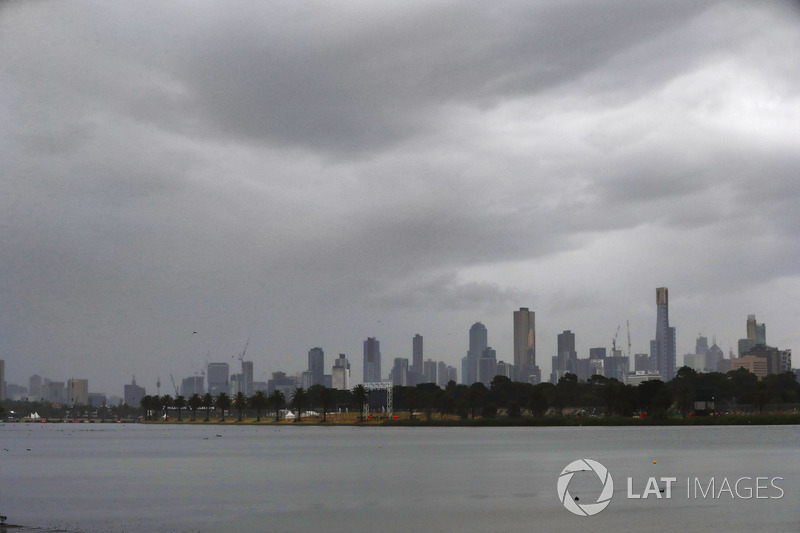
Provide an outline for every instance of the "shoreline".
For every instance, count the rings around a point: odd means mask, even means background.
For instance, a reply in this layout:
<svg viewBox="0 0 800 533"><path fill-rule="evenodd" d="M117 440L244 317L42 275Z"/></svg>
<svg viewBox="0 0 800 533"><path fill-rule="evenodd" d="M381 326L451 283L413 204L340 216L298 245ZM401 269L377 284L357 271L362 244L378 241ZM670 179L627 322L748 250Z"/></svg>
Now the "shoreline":
<svg viewBox="0 0 800 533"><path fill-rule="evenodd" d="M315 418L305 419L299 422L290 420L275 421L274 419L257 421L253 418L245 418L241 421L236 418L221 420L217 419L207 420L134 420L62 419L46 420L23 419L3 422L29 424L38 423L125 424L223 426L337 426L360 427L571 427L594 426L646 427L655 426L712 426L763 425L800 425L800 413L768 414L738 414L718 416L695 416L683 418L654 418L575 416L564 416L524 417L514 418L502 417L468 419L450 418L433 418L427 421L423 415L412 419L407 418L393 419L388 417L368 419L362 421L352 418L325 421Z"/></svg>

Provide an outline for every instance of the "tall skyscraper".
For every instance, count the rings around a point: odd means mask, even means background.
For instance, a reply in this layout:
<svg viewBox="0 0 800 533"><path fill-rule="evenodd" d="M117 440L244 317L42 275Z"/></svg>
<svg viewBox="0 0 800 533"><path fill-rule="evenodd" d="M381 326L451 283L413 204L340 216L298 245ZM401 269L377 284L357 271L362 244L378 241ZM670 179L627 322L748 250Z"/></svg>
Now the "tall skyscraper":
<svg viewBox="0 0 800 533"><path fill-rule="evenodd" d="M363 382L365 383L381 381L381 363L380 342L375 338L367 338L363 343Z"/></svg>
<svg viewBox="0 0 800 533"><path fill-rule="evenodd" d="M311 372L311 385L324 385L325 378L324 367L324 351L318 347L311 348L308 353L308 371Z"/></svg>
<svg viewBox="0 0 800 533"><path fill-rule="evenodd" d="M41 376L34 374L29 379L29 393L28 397L33 401L39 401L42 397L42 390L43 380Z"/></svg>
<svg viewBox="0 0 800 533"><path fill-rule="evenodd" d="M481 322L476 322L471 327L469 331L469 348L466 357L462 359L462 384L470 385L478 381L478 360L481 356L483 352L488 346L488 333L486 328Z"/></svg>
<svg viewBox="0 0 800 533"><path fill-rule="evenodd" d="M412 358L410 371L414 374L421 375L423 372L423 336L416 333L412 340Z"/></svg>
<svg viewBox="0 0 800 533"><path fill-rule="evenodd" d="M222 392L229 394L229 380L230 376L229 365L226 363L209 363L207 367L208 392L215 396Z"/></svg>
<svg viewBox="0 0 800 533"><path fill-rule="evenodd" d="M136 385L135 376L134 376L131 383L124 385L124 403L130 406L139 407L142 397L145 396L146 392L145 388ZM48 393L42 395L46 398L49 393L50 391L42 391Z"/></svg>
<svg viewBox="0 0 800 533"><path fill-rule="evenodd" d="M518 381L527 382L530 380L530 376L536 371L536 357L535 312L531 312L528 308L521 308L513 313L514 327L514 365Z"/></svg>
<svg viewBox="0 0 800 533"><path fill-rule="evenodd" d="M656 288L657 318L656 337L652 345L654 349L654 357L652 362L656 370L658 370L662 380L666 382L674 378L676 369L676 333L674 327L670 327L669 322L668 290L666 287Z"/></svg>
<svg viewBox="0 0 800 533"><path fill-rule="evenodd" d="M253 361L242 361L242 391L246 396L250 396L254 393L253 388Z"/></svg>

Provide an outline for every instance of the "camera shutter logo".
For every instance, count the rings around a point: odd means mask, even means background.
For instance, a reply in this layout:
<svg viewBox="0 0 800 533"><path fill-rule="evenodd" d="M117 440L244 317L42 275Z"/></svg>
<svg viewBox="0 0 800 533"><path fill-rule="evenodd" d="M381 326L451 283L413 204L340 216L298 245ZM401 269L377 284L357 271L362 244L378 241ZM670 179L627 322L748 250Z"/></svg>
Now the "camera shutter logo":
<svg viewBox="0 0 800 533"><path fill-rule="evenodd" d="M566 509L575 514L581 516L592 516L600 512L607 507L610 502L613 495L613 481L611 475L603 465L596 461L589 459L579 459L567 465L561 473L558 480L557 487L559 499ZM579 503L573 498L568 489L568 485L576 472L582 472L584 471L592 471L596 473L603 485L603 488L595 503Z"/></svg>

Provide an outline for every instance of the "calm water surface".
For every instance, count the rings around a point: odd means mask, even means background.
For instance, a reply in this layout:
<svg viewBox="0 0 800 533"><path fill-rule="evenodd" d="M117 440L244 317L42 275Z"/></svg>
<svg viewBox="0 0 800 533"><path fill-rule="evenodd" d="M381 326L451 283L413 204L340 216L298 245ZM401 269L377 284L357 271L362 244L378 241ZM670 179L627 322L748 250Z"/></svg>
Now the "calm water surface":
<svg viewBox="0 0 800 533"><path fill-rule="evenodd" d="M527 531L672 532L677 531L800 532L800 428L793 426L742 427L552 428L445 428L164 426L95 424L0 424L0 514L9 516L8 522L32 528L95 532L282 531ZM564 466L579 458L595 459L607 467L614 480L614 495L608 507L593 517L575 517L558 500L556 482ZM732 498L726 491L718 498L687 498L686 480L698 477L706 485L713 476L717 491L725 478L732 484L741 477L783 477L775 483L782 489L761 491L765 499ZM677 477L671 498L628 499L627 477L631 477L633 493L642 493L649 477ZM569 483L572 495L583 495L582 503L594 503L602 487L596 475L581 472Z"/></svg>

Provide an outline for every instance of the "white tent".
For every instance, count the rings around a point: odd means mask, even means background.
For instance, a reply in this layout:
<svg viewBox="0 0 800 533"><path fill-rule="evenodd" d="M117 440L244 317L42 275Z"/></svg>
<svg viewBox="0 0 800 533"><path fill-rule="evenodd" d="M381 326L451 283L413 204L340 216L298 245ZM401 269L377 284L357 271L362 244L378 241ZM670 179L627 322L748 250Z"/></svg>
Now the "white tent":
<svg viewBox="0 0 800 533"><path fill-rule="evenodd" d="M29 418L32 419L39 419L41 418L39 414L36 412L35 412L31 414Z"/></svg>
<svg viewBox="0 0 800 533"><path fill-rule="evenodd" d="M285 416L286 419L293 419L297 417L290 411L288 411Z"/></svg>

